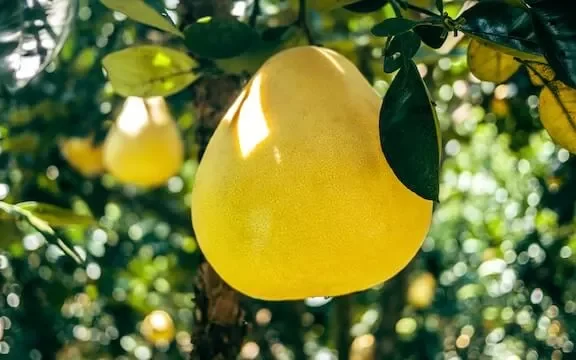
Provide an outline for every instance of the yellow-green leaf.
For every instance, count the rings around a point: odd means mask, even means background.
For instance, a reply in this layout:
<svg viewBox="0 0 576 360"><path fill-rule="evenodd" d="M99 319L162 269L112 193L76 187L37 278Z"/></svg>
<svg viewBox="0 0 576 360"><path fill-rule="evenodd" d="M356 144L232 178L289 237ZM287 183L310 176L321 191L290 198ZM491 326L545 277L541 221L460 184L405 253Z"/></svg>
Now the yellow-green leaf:
<svg viewBox="0 0 576 360"><path fill-rule="evenodd" d="M54 212L67 212L68 210L62 209L52 205L42 204L34 202L27 202L14 205L0 201L0 210L11 218L7 218L2 215L2 220L7 221L13 221L16 219L24 220L44 237L48 242L57 246L66 254L79 264L84 264L84 259L74 248L70 242L65 239L60 238L48 222L34 213L35 210L46 218L55 217ZM76 223L80 222L77 218ZM68 225L71 223L69 219ZM80 216L76 214L74 216Z"/></svg>
<svg viewBox="0 0 576 360"><path fill-rule="evenodd" d="M34 152L37 148L39 144L40 140L37 134L30 132L25 132L23 133L11 135L0 142L4 150L16 153L30 153Z"/></svg>
<svg viewBox="0 0 576 360"><path fill-rule="evenodd" d="M14 219L8 218L6 219L2 217L0 220L0 249L4 250L14 243L20 240L22 236L22 234L15 222Z"/></svg>
<svg viewBox="0 0 576 360"><path fill-rule="evenodd" d="M520 63L514 59L514 57L491 48L474 39L472 39L469 44L467 56L469 68L473 75L483 81L487 81L497 83L501 83L508 80L520 67Z"/></svg>
<svg viewBox="0 0 576 360"><path fill-rule="evenodd" d="M21 210L21 214L28 223L46 239L46 241L57 246L67 255L74 260L77 264L83 264L85 259L75 250L72 244L68 241L59 237L54 230L47 222L40 218L25 210Z"/></svg>
<svg viewBox="0 0 576 360"><path fill-rule="evenodd" d="M542 124L554 142L571 152L576 154L576 90L559 81L553 81L545 85L540 94L539 101L539 109L540 119Z"/></svg>
<svg viewBox="0 0 576 360"><path fill-rule="evenodd" d="M78 214L72 210L59 207L54 205L35 202L25 202L14 205L20 209L28 212L41 219L54 227L75 225L88 226L96 223L95 219L91 216Z"/></svg>
<svg viewBox="0 0 576 360"><path fill-rule="evenodd" d="M159 3L157 4L152 1L138 0L100 0L106 7L124 14L135 21L169 32L177 36L183 37L183 35L176 27L171 20L166 14L165 11Z"/></svg>
<svg viewBox="0 0 576 360"><path fill-rule="evenodd" d="M103 65L107 72L108 77L115 91L122 96L126 97L131 96L145 97L156 96L167 96L179 92L196 80L198 76L195 72L198 63L185 53L174 49L152 45L142 45L127 48L107 55L103 60Z"/></svg>
<svg viewBox="0 0 576 360"><path fill-rule="evenodd" d="M549 82L553 80L556 76L554 71L549 65L545 63L525 61L524 63L528 71L530 79L533 85L538 86L543 86L545 82Z"/></svg>

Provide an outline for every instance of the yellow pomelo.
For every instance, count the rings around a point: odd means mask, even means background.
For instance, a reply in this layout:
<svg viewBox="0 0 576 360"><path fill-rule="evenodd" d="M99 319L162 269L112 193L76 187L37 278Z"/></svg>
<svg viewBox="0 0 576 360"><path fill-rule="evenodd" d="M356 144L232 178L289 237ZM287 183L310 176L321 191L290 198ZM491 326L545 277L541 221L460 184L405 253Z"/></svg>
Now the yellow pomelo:
<svg viewBox="0 0 576 360"><path fill-rule="evenodd" d="M376 338L371 334L366 334L358 336L354 339L350 347L350 353L349 360L374 360L375 358Z"/></svg>
<svg viewBox="0 0 576 360"><path fill-rule="evenodd" d="M155 310L148 314L143 321L140 327L140 331L146 340L156 345L168 344L175 338L175 326L172 317L166 312L162 310Z"/></svg>
<svg viewBox="0 0 576 360"><path fill-rule="evenodd" d="M209 144L197 172L192 197L192 218L199 245L217 273L234 288L254 298L273 300L299 299L316 296L335 296L367 289L395 275L415 256L429 228L433 203L418 196L403 185L394 174L381 151L378 123L381 99L352 62L334 51L320 47L302 46L285 50L271 57L251 79L223 118Z"/></svg>
<svg viewBox="0 0 576 360"><path fill-rule="evenodd" d="M128 97L125 101L116 122L109 132L103 147L105 168L121 182L142 187L150 187L159 186L178 173L183 163L184 145L177 125L163 97L142 98L138 97Z"/></svg>
<svg viewBox="0 0 576 360"><path fill-rule="evenodd" d="M102 145L96 145L93 141L93 136L88 137L72 137L60 140L58 144L61 154L71 167L86 177L92 177L98 175L104 171Z"/></svg>

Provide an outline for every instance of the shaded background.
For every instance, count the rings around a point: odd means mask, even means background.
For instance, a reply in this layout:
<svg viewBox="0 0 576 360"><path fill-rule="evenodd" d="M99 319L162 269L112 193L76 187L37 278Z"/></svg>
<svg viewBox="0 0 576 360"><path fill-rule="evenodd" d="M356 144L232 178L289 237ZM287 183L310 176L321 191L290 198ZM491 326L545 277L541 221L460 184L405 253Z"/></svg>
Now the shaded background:
<svg viewBox="0 0 576 360"><path fill-rule="evenodd" d="M477 81L466 66L466 42L450 39L454 47L435 51L423 46L415 59L438 106L444 153L440 200L431 231L416 259L399 275L376 289L340 298L270 303L243 298L241 303L250 324L240 355L243 359L553 359L571 359L576 326L575 238L576 159L552 143L537 118L538 89L532 86L525 71L519 71L508 83L499 85ZM123 99L113 94L99 64L105 54L139 43L174 44L167 34L139 25L93 1L82 0L77 10L77 21L59 56L48 66L43 74L13 96L5 96L0 103L0 199L10 203L33 200L93 213L101 226L91 228L67 228L61 235L87 254L88 266L80 267L31 229L0 219L0 311L2 330L0 357L8 359L183 359L190 352L194 332L195 278L202 259L193 236L189 213L189 197L199 156L221 113L246 77L239 70L254 69L262 59L244 58L217 63L227 75L204 79L168 99L186 142L187 160L178 176L159 189L147 192L118 184L108 175L88 180L69 166L60 154L55 139L68 136L84 136L94 131L102 140ZM386 17L388 9L368 14L356 14L340 9L327 13L311 13L310 24L315 40L344 54L356 64L379 92L384 94L392 77L382 72L381 57L382 40L369 35L371 27ZM183 23L210 13L232 12L243 17L251 8L225 1L175 0L165 2L171 16ZM288 24L297 17L296 1L261 1L262 19L272 26ZM154 310L164 310L175 323L150 338L143 335L143 319ZM304 35L296 32L286 46L305 43ZM447 11L457 13L463 3L446 1ZM421 6L433 6L426 1L413 1ZM342 271L351 271L348 264L342 263Z"/></svg>

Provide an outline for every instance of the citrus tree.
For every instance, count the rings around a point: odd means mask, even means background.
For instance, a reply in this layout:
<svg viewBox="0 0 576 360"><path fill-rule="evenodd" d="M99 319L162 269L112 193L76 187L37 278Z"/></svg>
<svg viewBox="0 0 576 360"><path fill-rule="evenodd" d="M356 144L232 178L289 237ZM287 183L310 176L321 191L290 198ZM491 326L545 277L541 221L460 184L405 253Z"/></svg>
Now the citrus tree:
<svg viewBox="0 0 576 360"><path fill-rule="evenodd" d="M0 221L2 301L0 354L12 359L230 359L299 359L542 358L570 358L574 345L574 229L576 126L576 19L565 2L550 0L419 1L403 0L300 0L210 1L110 0L92 1L56 0L31 3L15 2L0 10L0 79L2 87L0 134Z"/></svg>

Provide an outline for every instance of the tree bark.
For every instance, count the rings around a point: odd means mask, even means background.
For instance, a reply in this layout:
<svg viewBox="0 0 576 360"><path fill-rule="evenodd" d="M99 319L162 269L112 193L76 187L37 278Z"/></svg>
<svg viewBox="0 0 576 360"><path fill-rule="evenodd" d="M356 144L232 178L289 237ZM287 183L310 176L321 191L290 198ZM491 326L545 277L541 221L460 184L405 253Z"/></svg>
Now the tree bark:
<svg viewBox="0 0 576 360"><path fill-rule="evenodd" d="M247 328L247 324L245 320L245 312L240 303L241 295L229 286L203 257L194 283L195 302L194 327L192 337L192 350L189 359L200 360L225 359L235 359L240 351ZM199 145L198 159L202 158L209 140L225 112L241 89L241 79L235 76L224 75L220 76L206 76L196 82L191 89L197 113L198 125L196 129L196 138ZM194 22L204 16L229 17L231 2L227 0L183 0L180 4L179 13L182 17L182 27Z"/></svg>
<svg viewBox="0 0 576 360"><path fill-rule="evenodd" d="M351 321L351 316L353 296L352 294L338 297L339 298L334 299L337 322L337 326L338 326L336 339L338 358L345 360L349 359L350 355L350 349L351 339L350 335Z"/></svg>
<svg viewBox="0 0 576 360"><path fill-rule="evenodd" d="M377 359L396 359L398 337L395 329L396 323L400 320L406 300L406 294L408 283L408 278L413 266L413 262L391 279L387 281L384 287L381 291L380 299L381 317L375 336L377 340L376 349Z"/></svg>

